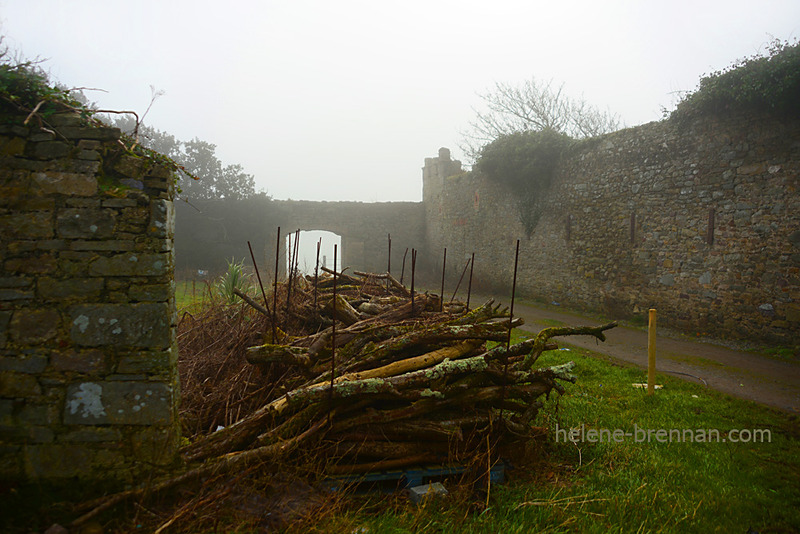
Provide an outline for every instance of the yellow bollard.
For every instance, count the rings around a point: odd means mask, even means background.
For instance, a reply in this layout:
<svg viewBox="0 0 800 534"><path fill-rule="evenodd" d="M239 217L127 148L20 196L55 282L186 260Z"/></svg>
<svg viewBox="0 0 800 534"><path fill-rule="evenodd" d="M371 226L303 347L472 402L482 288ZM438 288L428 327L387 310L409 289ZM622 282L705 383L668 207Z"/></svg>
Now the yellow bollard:
<svg viewBox="0 0 800 534"><path fill-rule="evenodd" d="M655 388L655 377L656 355L656 309L649 309L649 316L648 341L648 374L647 395L653 395Z"/></svg>

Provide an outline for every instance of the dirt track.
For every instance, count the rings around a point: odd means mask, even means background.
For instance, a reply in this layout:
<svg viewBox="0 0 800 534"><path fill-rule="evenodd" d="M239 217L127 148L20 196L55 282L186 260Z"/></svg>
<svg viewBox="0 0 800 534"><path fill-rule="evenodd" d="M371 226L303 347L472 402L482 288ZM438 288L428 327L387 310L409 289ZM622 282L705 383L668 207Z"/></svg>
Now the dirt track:
<svg viewBox="0 0 800 534"><path fill-rule="evenodd" d="M657 371L672 374L680 378L700 382L705 381L709 387L742 398L770 406L789 413L800 414L800 360L795 362L728 348L720 345L681 338L659 328L656 341ZM607 342L599 343L593 337L573 336L561 343L587 348L602 354L646 368L647 364L647 329L620 326L607 332ZM557 325L561 323L572 326L591 326L603 324L602 320L555 307L515 303L514 315L525 318L525 324L522 329L537 332L545 327ZM497 301L508 302L501 298Z"/></svg>

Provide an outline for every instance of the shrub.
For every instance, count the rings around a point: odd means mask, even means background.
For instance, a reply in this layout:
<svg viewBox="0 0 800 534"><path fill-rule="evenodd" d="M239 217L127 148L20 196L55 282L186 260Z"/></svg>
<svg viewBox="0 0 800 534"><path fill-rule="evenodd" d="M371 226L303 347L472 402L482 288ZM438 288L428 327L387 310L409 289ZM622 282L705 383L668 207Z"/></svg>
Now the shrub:
<svg viewBox="0 0 800 534"><path fill-rule="evenodd" d="M227 304L235 304L238 299L234 292L234 288L245 293L250 289L251 285L249 277L244 271L244 260L238 263L232 258L228 263L228 268L225 274L220 277L216 284L218 296Z"/></svg>
<svg viewBox="0 0 800 534"><path fill-rule="evenodd" d="M699 115L719 114L730 112L752 111L778 114L800 118L800 43L775 40L770 42L765 52L739 60L727 68L710 74L701 78L698 89L688 94L677 106L670 116L679 119Z"/></svg>
<svg viewBox="0 0 800 534"><path fill-rule="evenodd" d="M571 143L571 137L550 129L546 130L519 132L501 136L482 148L476 164L476 170L482 173L489 179L505 185L513 189L516 197L520 219L529 235L534 231L543 210L545 197L551 184L554 173L562 153Z"/></svg>

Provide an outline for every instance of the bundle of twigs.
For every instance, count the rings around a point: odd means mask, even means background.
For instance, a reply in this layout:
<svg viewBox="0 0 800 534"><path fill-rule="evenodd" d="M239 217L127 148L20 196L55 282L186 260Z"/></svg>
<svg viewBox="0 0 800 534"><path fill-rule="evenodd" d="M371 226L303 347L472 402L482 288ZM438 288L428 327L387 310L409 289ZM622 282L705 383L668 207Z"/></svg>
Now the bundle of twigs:
<svg viewBox="0 0 800 534"><path fill-rule="evenodd" d="M616 323L590 328L546 328L533 338L510 346L510 329L523 323L490 302L468 312L463 305L446 309L435 295L414 295L388 275L337 275L319 279L313 288L307 281L293 290L304 302L284 310L283 318L268 309L260 310L271 321L286 321L293 316L295 329L300 322L314 329L304 335L289 336L282 328L279 336L263 335L269 342L246 348L248 365L263 372L277 367L292 371L271 376L292 376L289 382L272 386L272 399L226 427L200 437L180 451L187 466L182 473L146 489L151 493L209 475L238 471L268 460L288 459L300 446L315 441L316 460L327 475L356 473L428 463L469 462L478 442L489 439L494 443L529 438L533 432L532 423L542 405L540 397L565 388L557 381L574 382L571 364L540 369L533 368L542 352L556 347L551 337L582 334L605 340L604 332ZM88 515L145 491L141 488L105 499ZM313 290L315 303L308 304Z"/></svg>

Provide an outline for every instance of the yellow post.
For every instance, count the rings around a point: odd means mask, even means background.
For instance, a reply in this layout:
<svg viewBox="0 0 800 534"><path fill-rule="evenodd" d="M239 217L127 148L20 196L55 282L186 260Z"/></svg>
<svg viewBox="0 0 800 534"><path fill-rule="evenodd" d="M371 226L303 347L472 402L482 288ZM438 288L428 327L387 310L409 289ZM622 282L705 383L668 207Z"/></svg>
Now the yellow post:
<svg viewBox="0 0 800 534"><path fill-rule="evenodd" d="M648 380L647 391L648 395L653 395L655 388L655 377L656 355L656 309L649 309L649 316L648 341Z"/></svg>

